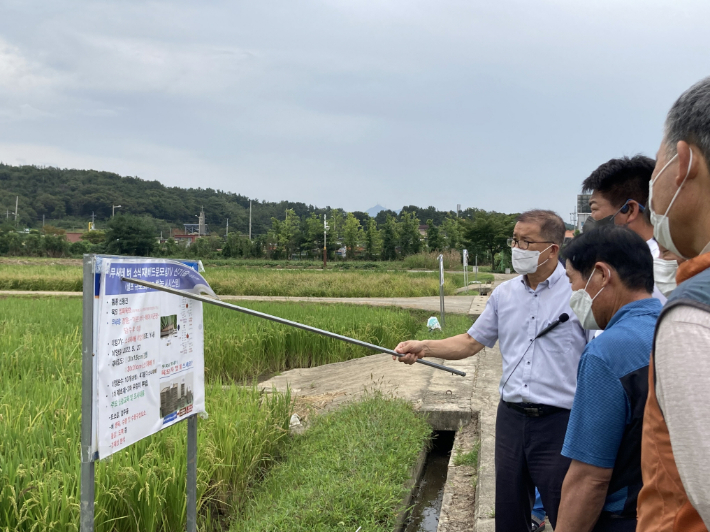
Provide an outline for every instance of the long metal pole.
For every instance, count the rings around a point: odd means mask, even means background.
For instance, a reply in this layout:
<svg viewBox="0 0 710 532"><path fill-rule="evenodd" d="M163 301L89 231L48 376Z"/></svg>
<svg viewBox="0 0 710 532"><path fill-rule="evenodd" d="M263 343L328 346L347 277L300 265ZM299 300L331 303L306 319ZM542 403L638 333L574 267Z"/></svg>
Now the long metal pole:
<svg viewBox="0 0 710 532"><path fill-rule="evenodd" d="M251 242L252 238L252 202L250 199L249 210L249 239Z"/></svg>
<svg viewBox="0 0 710 532"><path fill-rule="evenodd" d="M326 242L327 234L326 236L327 230L327 221L326 214L324 214L324 236L323 257L323 269L325 270L327 266L326 267L327 257L327 251Z"/></svg>
<svg viewBox="0 0 710 532"><path fill-rule="evenodd" d="M366 342L313 327L303 324L228 303L213 298L184 291L141 280L122 277L121 281L128 282L180 296L215 305L297 328L371 349L380 352L399 357L404 356L392 350ZM438 369L450 372L463 377L467 374L459 370L424 360L419 358L416 362Z"/></svg>
<svg viewBox="0 0 710 532"><path fill-rule="evenodd" d="M83 309L82 332L82 407L81 430L81 482L80 505L80 532L93 532L94 528L95 472L92 451L92 408L93 378L93 317L94 295L94 255L83 255Z"/></svg>
<svg viewBox="0 0 710 532"><path fill-rule="evenodd" d="M187 509L186 507L187 519L186 528L187 532L196 532L196 516L197 484L197 415L191 415L187 421Z"/></svg>

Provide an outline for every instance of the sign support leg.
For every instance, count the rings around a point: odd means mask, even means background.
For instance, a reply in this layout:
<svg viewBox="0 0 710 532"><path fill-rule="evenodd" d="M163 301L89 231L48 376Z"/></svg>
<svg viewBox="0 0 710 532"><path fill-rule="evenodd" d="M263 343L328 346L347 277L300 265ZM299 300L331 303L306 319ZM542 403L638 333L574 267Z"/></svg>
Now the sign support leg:
<svg viewBox="0 0 710 532"><path fill-rule="evenodd" d="M196 532L196 498L197 492L196 488L197 480L197 414L188 417L187 424L188 435L187 440L187 532Z"/></svg>
<svg viewBox="0 0 710 532"><path fill-rule="evenodd" d="M93 383L93 329L94 285L94 255L84 255L83 262L83 308L82 331L82 412L81 435L81 477L80 500L80 532L93 532L94 528L95 472L92 449L92 405Z"/></svg>

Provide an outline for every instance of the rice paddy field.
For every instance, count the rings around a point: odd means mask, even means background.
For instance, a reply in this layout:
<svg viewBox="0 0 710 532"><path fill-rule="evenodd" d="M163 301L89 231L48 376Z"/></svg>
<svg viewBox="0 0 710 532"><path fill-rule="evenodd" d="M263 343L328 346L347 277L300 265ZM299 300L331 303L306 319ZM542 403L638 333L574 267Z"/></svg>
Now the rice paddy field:
<svg viewBox="0 0 710 532"><path fill-rule="evenodd" d="M81 302L79 298L7 297L0 300L0 531L78 530L80 452ZM287 427L293 404L288 394L264 393L255 385L236 386L268 373L344 360L369 354L366 350L240 314L205 307L205 355L208 419L199 421L198 511L202 530L224 529L232 518L244 515L271 465L287 461L292 444ZM96 465L96 529L100 531L170 531L183 529L185 520L186 427L179 423ZM391 347L404 338L429 337L424 324L428 314L406 310L335 305L250 303L249 307ZM445 334L458 334L470 325L468 317L449 315Z"/></svg>
<svg viewBox="0 0 710 532"><path fill-rule="evenodd" d="M303 297L414 297L439 295L439 281L437 273L413 273L404 271L328 270L309 270L254 268L223 266L208 267L204 275L217 294L226 295L280 296ZM82 271L79 262L57 261L35 259L21 263L5 261L0 263L0 290L65 291L82 291ZM447 274L444 289L446 295L452 295L457 288L463 286L463 274ZM493 277L489 274L479 274L479 279L485 281L484 276Z"/></svg>

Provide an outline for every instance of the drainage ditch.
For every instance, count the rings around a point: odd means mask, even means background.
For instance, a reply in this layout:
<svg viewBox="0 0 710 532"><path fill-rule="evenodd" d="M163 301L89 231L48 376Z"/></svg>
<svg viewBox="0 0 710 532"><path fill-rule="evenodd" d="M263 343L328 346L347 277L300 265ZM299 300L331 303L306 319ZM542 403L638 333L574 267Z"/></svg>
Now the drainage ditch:
<svg viewBox="0 0 710 532"><path fill-rule="evenodd" d="M439 520L450 457L456 435L456 431L434 431L432 446L426 457L424 469L415 494L413 507L405 523L404 532L436 532Z"/></svg>

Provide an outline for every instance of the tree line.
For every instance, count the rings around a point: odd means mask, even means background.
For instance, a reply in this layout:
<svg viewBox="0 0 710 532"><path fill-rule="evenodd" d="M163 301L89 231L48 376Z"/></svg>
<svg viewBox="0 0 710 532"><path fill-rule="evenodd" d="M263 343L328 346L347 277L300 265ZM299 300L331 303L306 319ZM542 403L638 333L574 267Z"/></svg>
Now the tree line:
<svg viewBox="0 0 710 532"><path fill-rule="evenodd" d="M337 250L346 248L346 260L395 260L424 251L460 251L467 247L471 256L478 254L482 263L490 263L510 257L505 242L512 233L515 215L470 208L459 213L439 211L433 207L404 206L400 212L385 210L372 217L364 212L347 212L337 208L321 208L295 202L253 202L252 239L247 238L249 197L212 189L167 187L158 182L91 170L71 170L0 164L0 204L7 214L14 211L16 194L20 197L19 224L15 224L12 216L6 216L0 225L0 254L60 257L92 252L212 258L266 258L271 259L318 258L322 256L324 232L323 215L327 215L326 247L330 261L335 258ZM171 238L159 239L158 235L170 236L170 226L197 222L195 215L203 206L211 233L188 246ZM70 243L63 237L64 229L79 220L83 227L93 212L101 230L85 232L80 242ZM111 210L112 205L122 205L113 219ZM42 225L42 216L51 221L51 225ZM28 232L17 232L18 227L30 228ZM229 234L225 226L229 218Z"/></svg>

